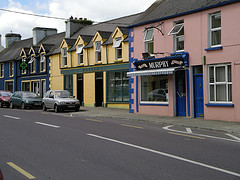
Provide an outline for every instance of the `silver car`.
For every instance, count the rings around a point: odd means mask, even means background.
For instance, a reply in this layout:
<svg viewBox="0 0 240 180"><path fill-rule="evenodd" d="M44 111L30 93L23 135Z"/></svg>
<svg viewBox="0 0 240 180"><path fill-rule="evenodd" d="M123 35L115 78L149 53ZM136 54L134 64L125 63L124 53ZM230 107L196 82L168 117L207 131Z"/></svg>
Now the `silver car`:
<svg viewBox="0 0 240 180"><path fill-rule="evenodd" d="M48 109L54 109L55 112L58 112L63 111L67 109L71 109L77 111L75 112L79 111L80 105L80 104L79 100L74 98L75 97L70 96L70 92L66 90L50 90L45 93L45 94L42 101L43 103L42 102L43 111L45 111Z"/></svg>

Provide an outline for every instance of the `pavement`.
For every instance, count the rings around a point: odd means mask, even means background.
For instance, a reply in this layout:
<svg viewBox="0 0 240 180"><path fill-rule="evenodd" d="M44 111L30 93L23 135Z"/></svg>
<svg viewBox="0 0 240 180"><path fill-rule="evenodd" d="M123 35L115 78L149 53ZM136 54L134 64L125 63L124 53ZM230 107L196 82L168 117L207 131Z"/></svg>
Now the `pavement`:
<svg viewBox="0 0 240 180"><path fill-rule="evenodd" d="M122 120L141 121L151 123L156 123L164 126L173 125L183 126L185 127L201 129L211 130L234 134L238 136L240 136L240 122L231 122L215 120L206 120L202 118L197 118L175 117L166 117L162 116L150 115L137 114L129 113L128 109L109 108L97 107L81 107L80 111L76 113L74 113L75 115L91 117L98 117L117 118L124 119Z"/></svg>

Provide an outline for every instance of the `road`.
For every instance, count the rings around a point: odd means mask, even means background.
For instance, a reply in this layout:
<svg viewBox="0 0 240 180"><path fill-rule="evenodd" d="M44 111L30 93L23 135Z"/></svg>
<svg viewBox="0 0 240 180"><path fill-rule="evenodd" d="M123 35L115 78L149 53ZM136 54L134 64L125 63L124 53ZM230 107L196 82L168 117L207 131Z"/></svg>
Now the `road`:
<svg viewBox="0 0 240 180"><path fill-rule="evenodd" d="M188 128L186 133L181 133L180 127L163 127L159 125L149 123L129 121L115 118L96 118L78 115L73 112L57 113L50 111L44 112L40 110L27 110L0 108L0 168L2 169L5 180L18 180L37 179L45 180L49 179L54 180L157 180L161 179L174 180L196 180L206 180L210 179L223 180L240 180L240 141L228 141L226 137L221 133L217 132L210 135L205 132L192 133L192 130ZM202 136L199 134L206 134Z"/></svg>

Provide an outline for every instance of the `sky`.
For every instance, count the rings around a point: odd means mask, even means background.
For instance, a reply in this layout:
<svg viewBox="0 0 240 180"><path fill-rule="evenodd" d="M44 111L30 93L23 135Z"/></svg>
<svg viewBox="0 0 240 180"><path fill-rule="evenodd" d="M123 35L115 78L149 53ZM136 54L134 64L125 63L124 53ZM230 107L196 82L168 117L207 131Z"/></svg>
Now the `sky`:
<svg viewBox="0 0 240 180"><path fill-rule="evenodd" d="M67 19L72 16L79 18L86 18L95 22L100 22L145 11L155 0L0 0L0 9L3 9L20 12L55 17L63 18ZM0 33L2 36L1 43L5 48L5 34L10 33L16 33L21 34L23 40L24 39L32 37L32 29L35 27L39 27L56 28L60 32L65 31L65 21L56 19L46 18L13 13L0 10Z"/></svg>

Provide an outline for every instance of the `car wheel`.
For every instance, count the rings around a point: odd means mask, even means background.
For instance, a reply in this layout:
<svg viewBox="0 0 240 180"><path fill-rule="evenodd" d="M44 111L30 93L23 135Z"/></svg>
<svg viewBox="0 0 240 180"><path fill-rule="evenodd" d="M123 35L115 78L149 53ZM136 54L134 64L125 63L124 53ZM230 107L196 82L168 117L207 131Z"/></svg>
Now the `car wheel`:
<svg viewBox="0 0 240 180"><path fill-rule="evenodd" d="M21 104L21 108L23 109L27 108L25 106L25 103L23 101Z"/></svg>
<svg viewBox="0 0 240 180"><path fill-rule="evenodd" d="M56 113L59 112L59 108L58 105L55 105L54 108L54 110Z"/></svg>
<svg viewBox="0 0 240 180"><path fill-rule="evenodd" d="M79 111L79 107L77 107L76 109L75 107L75 112L78 112Z"/></svg>
<svg viewBox="0 0 240 180"><path fill-rule="evenodd" d="M45 103L43 103L42 106L43 111L46 111L47 109Z"/></svg>
<svg viewBox="0 0 240 180"><path fill-rule="evenodd" d="M14 107L13 103L11 101L10 103L10 108L13 109Z"/></svg>

